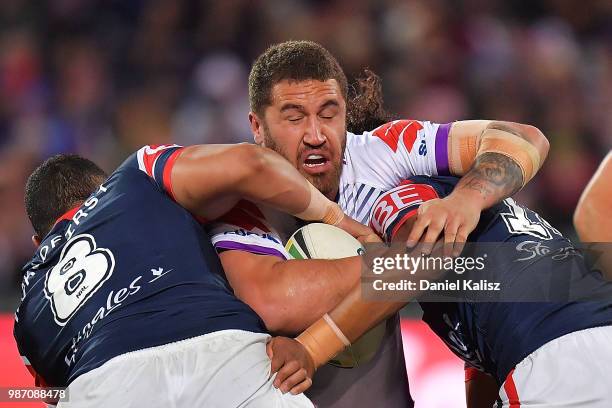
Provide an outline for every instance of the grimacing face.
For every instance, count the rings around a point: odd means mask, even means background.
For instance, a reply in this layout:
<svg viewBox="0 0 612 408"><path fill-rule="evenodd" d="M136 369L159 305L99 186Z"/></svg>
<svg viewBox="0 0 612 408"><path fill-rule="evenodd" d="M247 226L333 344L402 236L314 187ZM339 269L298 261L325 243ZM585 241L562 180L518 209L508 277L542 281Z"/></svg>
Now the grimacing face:
<svg viewBox="0 0 612 408"><path fill-rule="evenodd" d="M343 156L346 143L346 103L336 80L330 79L325 81L312 80L296 81L283 80L273 86L271 92L271 104L266 107L262 117L258 117L253 111L248 115L256 143L273 150L282 155L297 168L304 177L329 198L333 200L338 191Z"/></svg>

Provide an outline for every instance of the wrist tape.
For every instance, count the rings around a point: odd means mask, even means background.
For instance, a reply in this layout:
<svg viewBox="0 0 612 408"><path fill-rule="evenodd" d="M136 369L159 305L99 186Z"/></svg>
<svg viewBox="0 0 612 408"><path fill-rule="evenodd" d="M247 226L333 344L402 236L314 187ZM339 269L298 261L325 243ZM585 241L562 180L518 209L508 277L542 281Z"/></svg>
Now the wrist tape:
<svg viewBox="0 0 612 408"><path fill-rule="evenodd" d="M308 183L311 193L309 206L305 210L294 215L299 218L308 221L320 221L332 225L338 225L344 216L344 213L337 203L333 202L326 197L318 190L312 184Z"/></svg>
<svg viewBox="0 0 612 408"><path fill-rule="evenodd" d="M306 349L312 358L316 369L324 364L351 344L347 337L343 333L327 313L323 317L315 322L296 338Z"/></svg>

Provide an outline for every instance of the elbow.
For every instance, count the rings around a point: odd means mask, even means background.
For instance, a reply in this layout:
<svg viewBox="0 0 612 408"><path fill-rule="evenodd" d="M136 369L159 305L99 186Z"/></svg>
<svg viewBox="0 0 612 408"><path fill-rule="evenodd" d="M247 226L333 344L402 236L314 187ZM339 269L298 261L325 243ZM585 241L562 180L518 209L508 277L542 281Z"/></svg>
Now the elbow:
<svg viewBox="0 0 612 408"><path fill-rule="evenodd" d="M280 299L268 290L264 290L258 291L250 291L249 296L237 296L251 307L260 318L269 332L277 334L292 335L300 330L294 330L291 317L290 305L284 299Z"/></svg>
<svg viewBox="0 0 612 408"><path fill-rule="evenodd" d="M544 134L537 127L530 125L511 122L504 122L492 121L487 126L487 128L498 129L515 135L523 139L535 147L538 153L540 161L540 166L545 160L548 154L550 147L550 143Z"/></svg>
<svg viewBox="0 0 612 408"><path fill-rule="evenodd" d="M540 164L542 164L546 159L550 149L550 143L546 136L536 127L532 126L528 126L530 130L529 131L529 141L535 146L538 151L540 155Z"/></svg>
<svg viewBox="0 0 612 408"><path fill-rule="evenodd" d="M530 125L520 125L520 133L523 138L535 147L539 154L540 162L540 167L547 157L550 148L550 144L548 140L541 130L534 126Z"/></svg>
<svg viewBox="0 0 612 408"><path fill-rule="evenodd" d="M296 336L310 326L317 319L311 320L304 316L299 311L292 308L291 302L285 301L274 301L260 309L261 311L260 317L264 323L268 331L277 335L292 337Z"/></svg>
<svg viewBox="0 0 612 408"><path fill-rule="evenodd" d="M258 314L264 323L267 330L271 333L290 336L294 335L297 331L292 329L292 326L290 316L286 311L282 309L283 305L274 304L273 302L265 306L260 308L260 312Z"/></svg>
<svg viewBox="0 0 612 408"><path fill-rule="evenodd" d="M548 152L550 149L550 143L542 131L536 127L531 125L518 124L517 133L534 147L536 148L540 157L540 168L548 156Z"/></svg>

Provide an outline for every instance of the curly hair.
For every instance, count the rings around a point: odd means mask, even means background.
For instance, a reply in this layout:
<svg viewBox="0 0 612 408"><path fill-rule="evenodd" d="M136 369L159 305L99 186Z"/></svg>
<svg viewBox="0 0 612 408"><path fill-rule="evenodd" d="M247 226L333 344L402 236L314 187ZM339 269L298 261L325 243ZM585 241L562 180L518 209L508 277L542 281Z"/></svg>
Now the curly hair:
<svg viewBox="0 0 612 408"><path fill-rule="evenodd" d="M342 95L346 100L348 87L346 77L338 62L331 53L319 44L311 41L288 41L273 45L257 58L253 64L248 80L250 109L261 116L264 109L271 104L271 90L274 85L283 80L290 80L301 81L310 79L322 81L334 79L338 82Z"/></svg>
<svg viewBox="0 0 612 408"><path fill-rule="evenodd" d="M393 115L384 108L381 80L379 76L369 69L365 69L363 77L357 79L355 84L351 90L351 94L347 102L347 130L353 133L362 133L376 128L383 124L392 120Z"/></svg>
<svg viewBox="0 0 612 408"><path fill-rule="evenodd" d="M271 92L274 85L283 80L291 80L300 81L312 79L322 81L333 79L337 81L342 95L347 103L347 130L353 133L361 133L375 128L389 121L392 115L384 109L381 82L380 78L372 70L364 69L364 77L358 79L349 91L347 78L339 63L329 51L319 44L311 41L296 41L292 40L273 45L258 57L253 64L248 80L250 110L261 116L265 108L271 104Z"/></svg>

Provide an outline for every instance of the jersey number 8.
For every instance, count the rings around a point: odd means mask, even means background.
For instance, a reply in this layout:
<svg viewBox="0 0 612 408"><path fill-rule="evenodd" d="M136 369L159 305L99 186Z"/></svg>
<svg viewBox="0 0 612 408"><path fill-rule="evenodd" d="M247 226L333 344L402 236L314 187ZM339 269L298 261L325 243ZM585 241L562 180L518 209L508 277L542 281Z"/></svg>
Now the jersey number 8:
<svg viewBox="0 0 612 408"><path fill-rule="evenodd" d="M94 237L88 234L83 234L75 237L68 242L63 249L58 263L47 273L45 281L45 296L49 299L54 317L57 324L64 326L76 312L103 284L113 273L115 262L112 252L105 248L97 248Z"/></svg>

